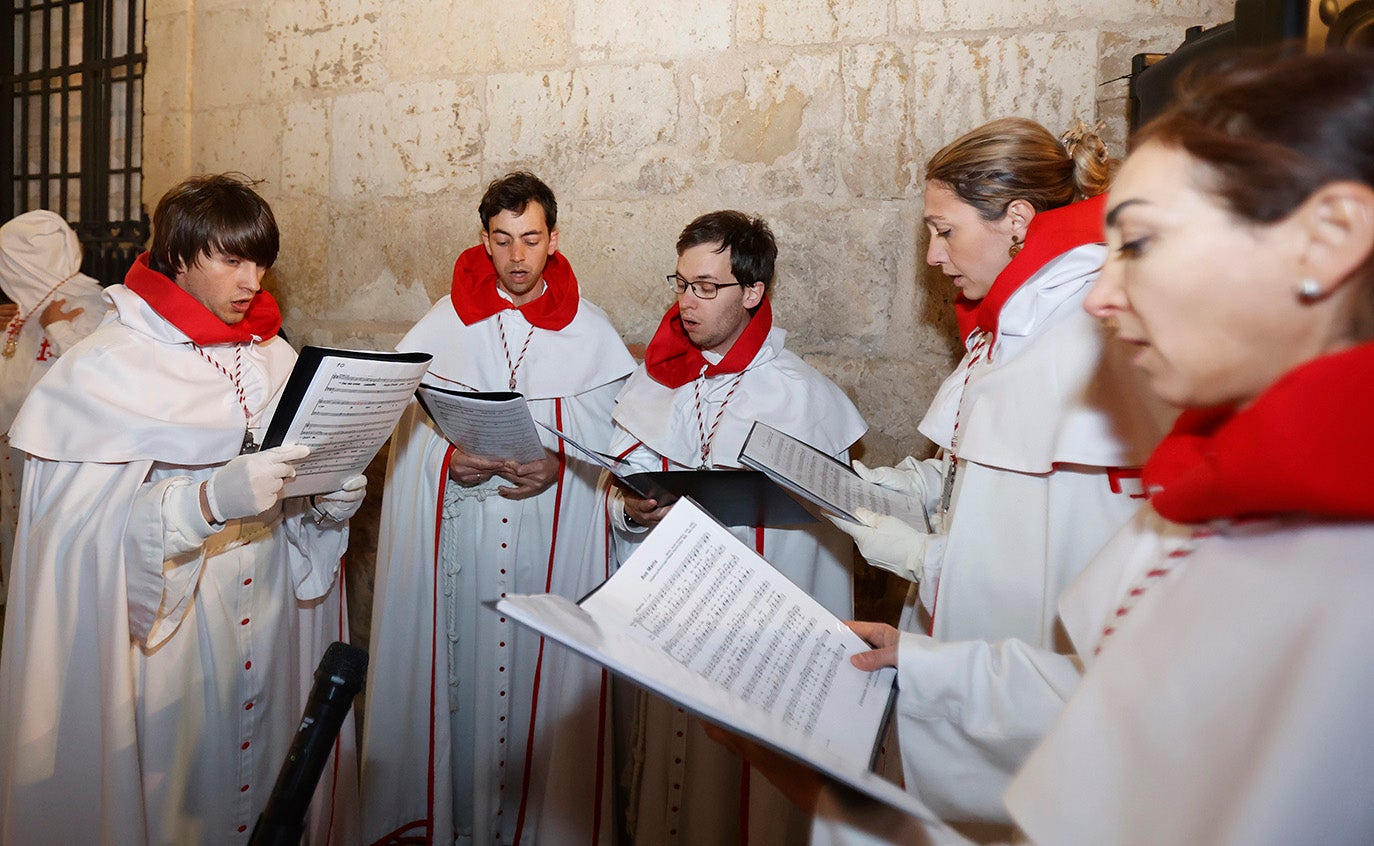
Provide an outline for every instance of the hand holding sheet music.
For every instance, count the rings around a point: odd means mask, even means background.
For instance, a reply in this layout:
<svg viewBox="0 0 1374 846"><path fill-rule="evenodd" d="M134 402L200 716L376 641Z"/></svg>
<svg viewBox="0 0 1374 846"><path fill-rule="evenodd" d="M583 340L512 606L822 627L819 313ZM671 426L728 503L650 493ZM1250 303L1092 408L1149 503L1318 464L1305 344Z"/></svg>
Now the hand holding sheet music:
<svg viewBox="0 0 1374 846"><path fill-rule="evenodd" d="M741 463L759 470L793 493L850 522L861 522L855 514L860 507L879 514L894 516L915 527L928 531L929 521L922 505L908 496L861 479L851 468L805 443L761 422L754 422L740 454Z"/></svg>
<svg viewBox="0 0 1374 846"><path fill-rule="evenodd" d="M301 444L311 448L310 455L296 464L296 476L284 486L284 496L310 495L337 491L344 480L363 472L391 433L427 369L431 357L427 354L343 350L308 346L302 349L263 441L264 449L284 444Z"/></svg>
<svg viewBox="0 0 1374 846"><path fill-rule="evenodd" d="M870 771L892 689L894 670L866 673L849 664L849 656L869 648L856 634L699 508L692 499L682 499L621 568L596 591L576 604L557 596L512 596L497 603L498 610L715 723L766 744L867 793L913 813L923 814L921 803Z"/></svg>
<svg viewBox="0 0 1374 846"><path fill-rule="evenodd" d="M732 526L798 526L816 522L816 517L789 495L776 479L754 470L727 468L699 470L639 471L621 460L593 451L558 430L541 423L545 429L558 436L586 457L609 471L619 484L641 498L655 501L658 507L670 505L683 497L691 497L715 519Z"/></svg>
<svg viewBox="0 0 1374 846"><path fill-rule="evenodd" d="M538 461L546 456L526 400L521 394L512 392L466 392L426 384L419 387L418 396L421 404L447 440L468 454L496 460L509 460L522 464Z"/></svg>

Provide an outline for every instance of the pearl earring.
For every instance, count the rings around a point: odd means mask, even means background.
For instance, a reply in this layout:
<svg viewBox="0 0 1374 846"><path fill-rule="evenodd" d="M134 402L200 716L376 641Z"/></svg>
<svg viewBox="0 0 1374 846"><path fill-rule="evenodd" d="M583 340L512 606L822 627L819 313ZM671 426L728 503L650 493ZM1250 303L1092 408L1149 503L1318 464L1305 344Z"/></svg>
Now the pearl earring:
<svg viewBox="0 0 1374 846"><path fill-rule="evenodd" d="M1008 250L1009 258L1015 258L1023 248L1021 241L1017 236L1013 235L1012 238L1012 242Z"/></svg>
<svg viewBox="0 0 1374 846"><path fill-rule="evenodd" d="M1297 287L1297 293L1300 300L1307 302L1311 302L1320 298L1323 294L1323 290L1320 283L1314 278L1308 277L1301 280Z"/></svg>

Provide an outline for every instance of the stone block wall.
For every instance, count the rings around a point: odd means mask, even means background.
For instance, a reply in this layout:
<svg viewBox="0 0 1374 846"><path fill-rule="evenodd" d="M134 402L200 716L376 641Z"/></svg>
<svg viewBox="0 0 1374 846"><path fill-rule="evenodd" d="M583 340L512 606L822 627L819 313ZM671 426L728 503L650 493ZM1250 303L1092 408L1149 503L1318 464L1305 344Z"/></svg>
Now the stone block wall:
<svg viewBox="0 0 1374 846"><path fill-rule="evenodd" d="M476 0L148 0L144 201L151 207L166 188L189 173L234 169L259 178L283 225L284 247L269 284L280 295L292 339L307 342L389 346L447 287L452 260L477 239L476 201L486 182L514 167L529 167L559 194L562 244L589 297L607 309L630 343L644 343L671 299L661 279L673 268L675 235L692 216L718 207L737 207L769 218L782 244L774 310L796 349L848 391L873 424L862 451L881 463L924 448L914 423L956 354L948 286L924 265L925 235L920 225L923 162L942 144L991 117L1028 115L1058 132L1078 118L1105 120L1118 150L1124 138L1125 81L1132 53L1175 47L1186 26L1229 19L1231 2L1212 0L626 0L536 0L521 4Z"/></svg>
<svg viewBox="0 0 1374 846"><path fill-rule="evenodd" d="M1231 0L530 0L148 0L144 197L150 210L165 189L190 173L238 169L260 179L284 232L282 255L269 277L294 342L389 347L448 288L453 258L477 240L476 203L487 181L520 166L541 175L559 195L561 243L590 298L605 308L630 344L644 344L672 299L662 278L674 267L676 234L690 218L730 206L766 216L781 242L774 312L795 350L845 388L872 425L857 452L871 463L889 463L908 453L929 454L915 426L940 380L957 359L949 285L923 264L922 163L945 142L991 118L1022 114L1060 132L1078 119L1107 121L1109 139L1119 151L1125 136L1126 74L1132 53L1175 48L1187 26L1230 19Z"/></svg>

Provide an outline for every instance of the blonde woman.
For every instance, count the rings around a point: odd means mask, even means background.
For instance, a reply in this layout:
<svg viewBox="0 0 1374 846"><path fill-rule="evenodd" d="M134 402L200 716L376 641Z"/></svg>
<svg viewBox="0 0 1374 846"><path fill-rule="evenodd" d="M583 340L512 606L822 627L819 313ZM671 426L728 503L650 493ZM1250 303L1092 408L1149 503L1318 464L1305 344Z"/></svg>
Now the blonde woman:
<svg viewBox="0 0 1374 846"><path fill-rule="evenodd" d="M924 221L931 237L926 261L944 272L958 291L956 307L967 354L940 388L919 429L941 449L936 458L871 469L855 463L860 475L913 496L930 517L923 527L863 511L864 525L842 523L868 561L917 582L931 637L914 639L900 684L920 695L921 706L902 740L905 779L944 817L963 820L1007 821L999 798L1011 774L1077 682L1078 666L1057 650L1055 602L1063 589L1139 506L1138 468L1163 432L1163 417L1149 404L1122 354L1109 346L1106 332L1081 306L1106 257L1102 196L1116 164L1094 132L1080 125L1061 140L1034 121L1009 117L975 129L937 152L927 166ZM920 628L911 602L902 628ZM972 695L974 689L995 691L990 699Z"/></svg>
<svg viewBox="0 0 1374 846"><path fill-rule="evenodd" d="M1184 412L1143 468L1151 500L1104 548L1059 602L1063 622L1086 666L1081 684L1012 783L1004 799L1027 843L1113 846L1193 844L1362 846L1374 842L1374 735L1368 717L1374 682L1369 656L1374 626L1367 599L1374 590L1374 394L1374 52L1353 50L1246 63L1200 85L1144 130L1112 189L1106 215L1111 257L1086 305L1095 316L1112 322L1152 392ZM962 844L951 831L822 790L813 843ZM864 668L906 663L910 638L889 627L855 624L877 649L854 658ZM770 770L805 805L817 802L817 784L784 767Z"/></svg>

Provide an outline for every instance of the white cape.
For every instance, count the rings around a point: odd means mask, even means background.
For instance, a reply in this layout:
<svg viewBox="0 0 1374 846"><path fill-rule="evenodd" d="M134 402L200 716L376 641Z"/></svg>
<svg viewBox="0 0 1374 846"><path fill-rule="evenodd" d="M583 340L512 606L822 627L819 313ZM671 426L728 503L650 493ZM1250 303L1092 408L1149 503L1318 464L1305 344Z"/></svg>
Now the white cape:
<svg viewBox="0 0 1374 846"><path fill-rule="evenodd" d="M315 525L304 502L292 499L252 521L231 521L216 533L197 513L188 518L171 506L239 450L245 421L229 381L191 349L185 337L132 293L118 285L111 292L120 316L83 341L37 386L13 427L15 444L29 453L0 674L0 843L244 843L267 800L300 718L316 664L329 642L347 637L338 564L347 540L347 525ZM308 818L311 843L356 843L356 785L351 719L341 733ZM295 357L287 344L278 339L242 348L244 388L256 427L264 423ZM233 346L206 347L209 355L232 363Z"/></svg>
<svg viewBox="0 0 1374 846"><path fill-rule="evenodd" d="M577 600L606 577L606 562L593 557L589 539L599 523L594 490L598 471L541 429L546 446L565 462L561 476L549 489L527 500L509 500L494 493L498 480L469 490L449 482L446 470L451 448L416 404L408 412L393 435L378 553L363 773L366 843L405 835L447 843L570 843L609 842L614 825L609 762L610 710L606 676L594 665L499 616L488 606L508 593L554 593ZM633 362L602 310L583 299L570 326L556 332L535 329L517 376L517 389L527 396L533 417L603 451L610 441L610 406ZM504 392L510 376L495 316L466 327L444 297L397 346L434 354L428 381L448 387ZM501 316L514 344L519 345L531 327L516 310Z"/></svg>
<svg viewBox="0 0 1374 846"><path fill-rule="evenodd" d="M107 306L97 281L78 272L83 252L75 234L59 215L42 210L23 213L0 227L0 288L19 309L14 355L0 358L0 604L4 603L4 586L13 552L18 515L23 456L10 452L6 434L30 390L61 355L96 328L105 316ZM54 301L63 301L63 311L82 311L69 320L55 321L45 328L40 320L44 309ZM16 323L3 327L5 337ZM1 348L7 338L0 338Z"/></svg>
<svg viewBox="0 0 1374 846"><path fill-rule="evenodd" d="M805 822L770 783L742 766L735 756L705 736L698 721L663 700L633 691L617 690L617 708L624 698L636 703L635 722L621 742L628 752L631 828L636 842L657 844L733 842L745 836L751 844L781 844L804 836ZM754 420L760 420L842 460L867 428L861 415L841 389L785 347L786 331L774 327L731 394L734 373L709 377L701 392L704 418L712 421L724 409L708 452L712 467L739 467L738 454ZM653 380L641 366L617 398L613 455L629 452L626 460L641 470L692 470L702 462L694 382L673 390ZM739 528L731 530L784 574L843 620L852 617L852 543L828 522L794 528ZM633 534L616 531L617 557L623 561L635 542ZM609 523L617 523L621 499L611 498Z"/></svg>

